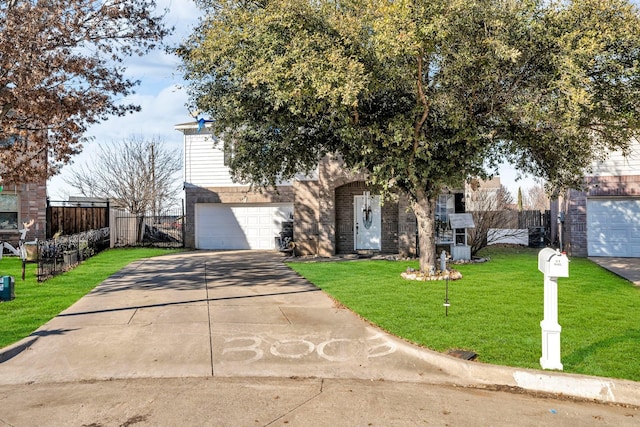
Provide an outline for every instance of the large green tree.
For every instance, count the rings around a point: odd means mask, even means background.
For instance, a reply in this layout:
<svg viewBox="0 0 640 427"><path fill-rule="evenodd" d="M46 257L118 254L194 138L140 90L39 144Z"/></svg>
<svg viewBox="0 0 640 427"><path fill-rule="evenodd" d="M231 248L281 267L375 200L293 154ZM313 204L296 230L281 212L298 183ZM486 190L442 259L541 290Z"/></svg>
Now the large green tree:
<svg viewBox="0 0 640 427"><path fill-rule="evenodd" d="M237 178L262 186L274 185L278 178L289 178L298 172L311 170L325 153L339 153L349 168L368 171L371 182L388 191L401 191L410 196L419 225L421 268L426 271L435 262L434 217L436 197L444 190L459 187L468 177L483 176L505 158L517 164L522 170L543 178L556 189L576 184L592 160L612 148L626 148L639 127L640 93L639 77L640 19L636 8L625 0L302 0L222 1L200 0L204 14L200 25L178 50L195 108L211 117L213 129L224 140L233 141L236 150L231 167Z"/></svg>

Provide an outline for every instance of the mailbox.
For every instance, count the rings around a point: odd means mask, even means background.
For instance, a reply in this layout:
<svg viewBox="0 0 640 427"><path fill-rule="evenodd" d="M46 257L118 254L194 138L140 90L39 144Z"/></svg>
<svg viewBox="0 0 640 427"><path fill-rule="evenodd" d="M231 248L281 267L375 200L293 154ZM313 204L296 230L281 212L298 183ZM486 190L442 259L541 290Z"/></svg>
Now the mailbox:
<svg viewBox="0 0 640 427"><path fill-rule="evenodd" d="M538 267L541 272L550 277L569 277L569 261L566 255L558 250L554 250L550 248L545 248L540 251L538 255Z"/></svg>

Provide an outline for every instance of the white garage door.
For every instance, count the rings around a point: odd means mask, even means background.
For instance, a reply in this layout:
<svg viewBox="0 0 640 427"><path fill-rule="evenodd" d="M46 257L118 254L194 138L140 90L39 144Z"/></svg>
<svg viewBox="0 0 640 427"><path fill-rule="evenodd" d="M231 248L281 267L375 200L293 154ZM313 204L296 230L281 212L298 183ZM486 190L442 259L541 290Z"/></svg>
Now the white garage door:
<svg viewBox="0 0 640 427"><path fill-rule="evenodd" d="M588 199L587 204L587 232L588 256L635 257L640 257L640 199Z"/></svg>
<svg viewBox="0 0 640 427"><path fill-rule="evenodd" d="M235 205L229 204L195 204L195 227L196 249L276 249L275 238L282 230L282 222L289 220L293 212L293 204L239 204Z"/></svg>

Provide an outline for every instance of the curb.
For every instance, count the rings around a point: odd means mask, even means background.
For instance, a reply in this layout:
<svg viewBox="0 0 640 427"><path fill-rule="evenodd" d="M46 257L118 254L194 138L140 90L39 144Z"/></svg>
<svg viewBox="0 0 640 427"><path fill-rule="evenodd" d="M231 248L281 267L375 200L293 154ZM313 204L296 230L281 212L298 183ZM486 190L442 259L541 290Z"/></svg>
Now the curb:
<svg viewBox="0 0 640 427"><path fill-rule="evenodd" d="M638 406L640 399L640 383L633 381L566 373L561 372L509 367L464 360L427 349L416 347L389 335L402 350L408 354L440 368L446 373L457 378L466 385L500 386L515 387L530 391L558 394L610 403L634 406Z"/></svg>

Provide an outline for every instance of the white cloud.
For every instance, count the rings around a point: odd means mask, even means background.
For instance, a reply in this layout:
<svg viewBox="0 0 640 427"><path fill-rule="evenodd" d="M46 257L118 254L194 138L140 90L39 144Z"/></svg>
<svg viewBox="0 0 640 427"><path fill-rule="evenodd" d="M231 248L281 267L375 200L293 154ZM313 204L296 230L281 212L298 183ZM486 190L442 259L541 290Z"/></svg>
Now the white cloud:
<svg viewBox="0 0 640 427"><path fill-rule="evenodd" d="M171 147L180 150L182 143L182 134L173 129L173 125L192 120L186 108L187 96L184 90L177 87L183 83L180 73L176 70L180 59L166 53L162 47L142 57L135 56L126 59L126 77L142 83L134 89L136 93L123 99L121 103L141 105L141 112L121 117L114 117L89 129L87 135L93 137L93 141L85 145L82 153L72 159L72 164L63 167L61 173L48 181L48 193L52 200L61 200L72 194L78 194L73 190L69 189L64 180L76 166L89 163L99 144L114 141L121 141L133 135L147 137L160 137ZM158 12L166 8L170 10L164 19L168 27L175 27L175 32L164 42L170 46L175 45L187 37L198 23L200 11L191 0L157 0Z"/></svg>
<svg viewBox="0 0 640 427"><path fill-rule="evenodd" d="M174 86L169 86L162 89L155 95L134 95L124 100L142 106L142 111L123 117L113 117L106 121L91 128L87 134L94 140L85 145L83 152L74 158L72 164L64 166L60 174L50 179L48 183L48 194L52 200L63 200L69 195L75 195L79 193L69 188L64 179L69 176L75 166L91 164L91 158L97 151L98 146L102 143L123 141L132 136L157 137L164 141L167 147L180 153L182 145L182 134L174 129L175 124L192 120L185 106L187 98L185 91L178 89Z"/></svg>
<svg viewBox="0 0 640 427"><path fill-rule="evenodd" d="M174 125L192 120L185 105L188 99L185 90L175 87L183 83L177 68L179 62L178 58L159 49L143 57L132 57L127 60L127 77L141 81L141 85L136 88L136 93L122 100L123 103L133 103L141 106L142 111L125 117L113 117L106 121L89 129L88 135L95 139L85 146L83 152L73 159L73 164L65 166L59 175L48 181L48 192L52 200L64 200L68 194L78 194L67 188L64 178L73 170L74 164L78 166L88 163L100 143L121 141L133 135L147 137L160 137L170 146L178 150L182 144L182 134L172 129ZM167 44L175 44L187 37L198 22L200 11L191 0L157 0L159 11L167 7L171 11L166 17L166 25L176 27L175 33L167 40ZM518 173L511 165L502 165L499 172L502 181L515 196L519 186L526 188L535 185L535 180L528 175L518 180Z"/></svg>

